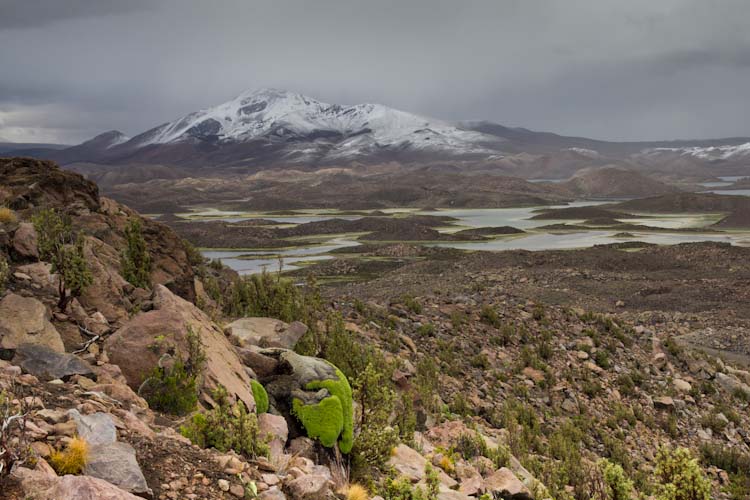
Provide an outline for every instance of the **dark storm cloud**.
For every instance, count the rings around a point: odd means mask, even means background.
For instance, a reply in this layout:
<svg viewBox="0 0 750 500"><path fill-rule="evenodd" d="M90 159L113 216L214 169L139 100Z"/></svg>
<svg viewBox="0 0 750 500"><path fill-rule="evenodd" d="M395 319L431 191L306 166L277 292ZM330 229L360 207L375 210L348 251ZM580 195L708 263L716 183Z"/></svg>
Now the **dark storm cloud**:
<svg viewBox="0 0 750 500"><path fill-rule="evenodd" d="M750 98L750 3L745 0L628 0L378 0L250 0L58 1L0 0L0 136L17 140L80 141L103 130L117 128L131 135L199 108L217 104L249 88L272 86L298 91L331 103L375 102L449 120L480 119L562 133L616 139L643 139L750 135Z"/></svg>

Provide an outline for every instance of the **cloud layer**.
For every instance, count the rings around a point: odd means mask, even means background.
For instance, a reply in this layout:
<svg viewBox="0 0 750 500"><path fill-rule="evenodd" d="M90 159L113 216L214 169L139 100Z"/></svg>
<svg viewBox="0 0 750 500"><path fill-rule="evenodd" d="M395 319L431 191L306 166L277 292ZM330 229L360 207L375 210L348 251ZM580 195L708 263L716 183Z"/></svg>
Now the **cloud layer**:
<svg viewBox="0 0 750 500"><path fill-rule="evenodd" d="M12 140L77 142L113 127L131 135L199 108L222 102L246 89L271 86L298 91L332 103L376 102L449 120L486 119L509 125L608 139L664 139L750 135L750 101L747 90L750 79L750 2L739 0L708 2L701 0L527 0L383 0L376 2L361 0L224 0L215 3L196 0L123 1L119 0L0 0L0 136Z"/></svg>

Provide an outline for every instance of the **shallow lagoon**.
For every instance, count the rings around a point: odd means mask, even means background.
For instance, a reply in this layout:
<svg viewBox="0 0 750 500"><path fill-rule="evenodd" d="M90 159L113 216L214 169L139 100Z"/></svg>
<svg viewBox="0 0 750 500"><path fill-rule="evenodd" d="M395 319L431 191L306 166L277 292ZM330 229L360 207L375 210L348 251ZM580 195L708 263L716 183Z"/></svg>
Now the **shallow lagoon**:
<svg viewBox="0 0 750 500"><path fill-rule="evenodd" d="M458 221L439 230L446 232L453 232L465 228L511 226L525 230L528 234L503 236L488 241L468 242L423 242L428 245L473 250L531 250L570 249L627 241L640 241L657 244L672 244L705 241L726 242L750 247L750 233L738 232L718 233L683 233L631 231L633 238L615 237L617 230L579 230L542 232L539 227L560 222L559 220L531 220L533 216L541 210L560 207L537 206L532 207L493 209L442 209L434 211L418 211L410 209L390 209L386 212L396 216L412 213L427 215L442 215L454 217ZM322 238L308 245L282 249L224 250L205 249L202 254L211 259L221 259L223 263L241 274L250 274L278 270L279 257L283 258L283 270L299 269L294 263L325 260L333 258L330 252L337 249L360 245L356 240L341 235ZM626 223L647 225L665 230L707 226L721 218L715 214L660 214L624 219ZM213 210L192 214L212 220L242 220L260 218L283 222L299 223L336 218L348 218L355 219L362 216L338 215L336 211L298 211L305 215L276 217L268 214L244 214ZM610 202L581 201L563 206L589 206L606 204ZM584 222L579 220L565 220L572 224Z"/></svg>

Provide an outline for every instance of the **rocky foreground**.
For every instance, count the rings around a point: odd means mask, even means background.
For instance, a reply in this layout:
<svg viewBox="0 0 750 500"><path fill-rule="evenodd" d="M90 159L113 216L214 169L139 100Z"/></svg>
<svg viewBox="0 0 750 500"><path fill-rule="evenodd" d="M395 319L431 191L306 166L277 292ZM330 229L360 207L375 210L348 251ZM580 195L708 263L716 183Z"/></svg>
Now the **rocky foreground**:
<svg viewBox="0 0 750 500"><path fill-rule="evenodd" d="M589 256L577 270L574 253L543 256L435 253L434 259L406 263L370 282L327 291L323 299L312 282L301 288L273 276L244 281L217 263L207 263L170 229L99 195L96 185L49 163L23 159L1 159L0 168L0 280L0 492L9 499L247 498L280 499L362 498L468 500L472 498L535 499L609 499L623 491L667 498L748 499L750 451L750 376L740 357L729 361L694 349L700 327L733 331L735 336L714 336L718 355L746 340L747 253L722 246L683 247L683 261L665 253L658 262L630 253ZM692 312L652 298L671 294L670 290L636 295L637 272L638 261L663 263L673 291L688 289L694 276L703 301ZM698 460L694 497L664 496L680 481L663 473L663 450L683 447ZM53 214L66 214L76 238L58 248L44 236L66 222ZM716 319L706 311L719 301L718 285L735 290ZM714 282L697 276L698 263L710 255ZM616 289L591 285L616 282ZM56 224L42 224L41 212Z"/></svg>

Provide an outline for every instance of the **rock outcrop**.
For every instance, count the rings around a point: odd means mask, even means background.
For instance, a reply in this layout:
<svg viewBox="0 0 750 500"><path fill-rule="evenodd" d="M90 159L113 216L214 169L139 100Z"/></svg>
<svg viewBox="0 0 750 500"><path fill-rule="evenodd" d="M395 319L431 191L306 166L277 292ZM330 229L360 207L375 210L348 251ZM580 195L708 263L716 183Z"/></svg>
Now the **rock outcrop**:
<svg viewBox="0 0 750 500"><path fill-rule="evenodd" d="M135 315L105 341L105 348L112 363L119 365L130 386L136 391L157 364L162 355L170 353L185 357L188 352L188 331L196 333L205 349L206 361L204 371L204 394L210 401L210 392L221 384L228 392L243 401L251 411L255 408L250 379L233 348L219 327L204 313L191 303L175 295L163 285L158 285L154 287L152 300L154 309Z"/></svg>

